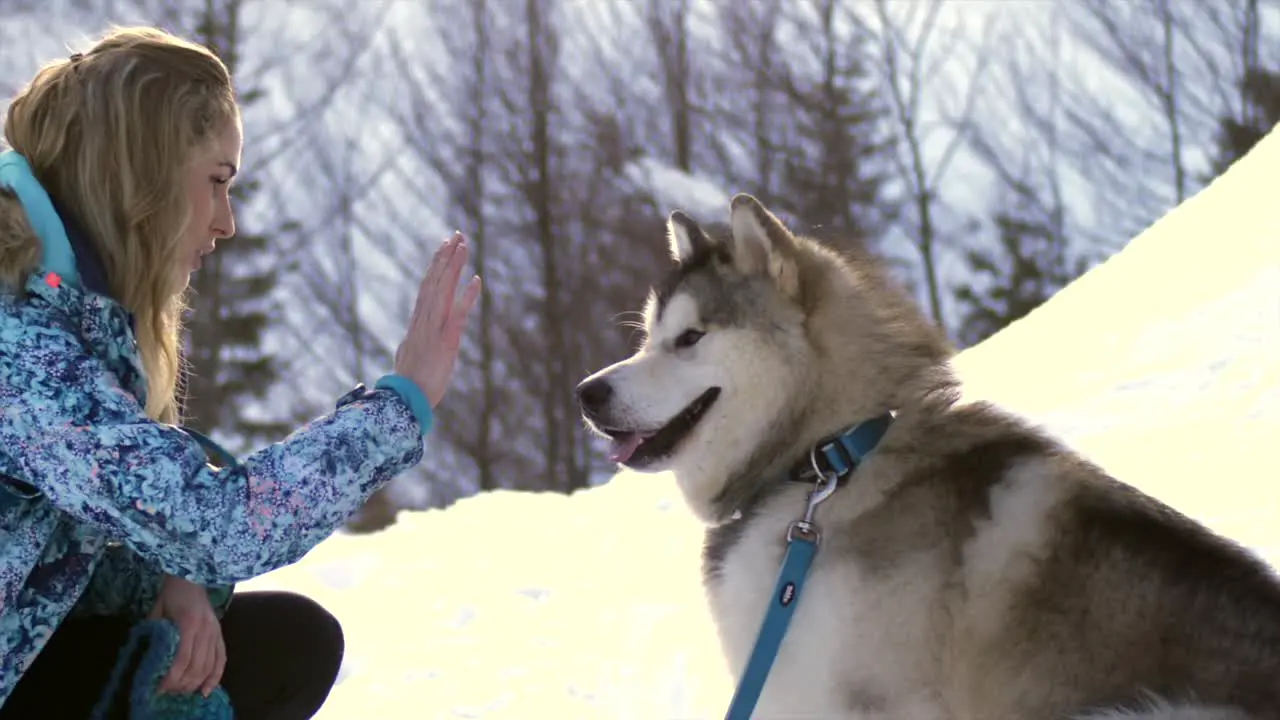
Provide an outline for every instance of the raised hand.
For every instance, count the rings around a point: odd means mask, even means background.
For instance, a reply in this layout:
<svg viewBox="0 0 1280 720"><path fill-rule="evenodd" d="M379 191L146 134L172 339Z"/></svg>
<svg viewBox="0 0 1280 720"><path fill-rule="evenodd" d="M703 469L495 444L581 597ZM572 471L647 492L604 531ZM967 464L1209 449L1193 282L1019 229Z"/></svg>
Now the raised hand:
<svg viewBox="0 0 1280 720"><path fill-rule="evenodd" d="M450 384L463 333L471 310L480 293L481 283L479 276L473 276L458 300L457 293L461 273L470 254L465 236L457 232L439 247L422 282L407 332L396 353L395 372L416 382L434 409L444 396Z"/></svg>

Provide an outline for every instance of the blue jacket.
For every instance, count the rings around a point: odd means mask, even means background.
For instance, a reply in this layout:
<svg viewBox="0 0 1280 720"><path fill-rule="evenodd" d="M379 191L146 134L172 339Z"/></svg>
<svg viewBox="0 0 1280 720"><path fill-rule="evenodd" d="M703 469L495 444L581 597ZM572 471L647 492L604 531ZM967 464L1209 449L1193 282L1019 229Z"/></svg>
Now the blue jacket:
<svg viewBox="0 0 1280 720"><path fill-rule="evenodd" d="M64 617L85 614L118 614L140 619L150 610L163 573L208 586L217 608L224 610L234 584L295 562L337 529L380 487L421 460L432 411L421 392L403 377L386 376L371 391L360 386L338 400L335 412L314 420L281 441L236 462L196 433L150 420L144 413L146 385L128 313L102 289L87 288L101 271L84 242L73 242L66 226L22 157L10 152L0 155L0 232L35 232L44 246L44 262L19 294L0 292L0 706ZM210 450L225 461L223 468L210 464Z"/></svg>

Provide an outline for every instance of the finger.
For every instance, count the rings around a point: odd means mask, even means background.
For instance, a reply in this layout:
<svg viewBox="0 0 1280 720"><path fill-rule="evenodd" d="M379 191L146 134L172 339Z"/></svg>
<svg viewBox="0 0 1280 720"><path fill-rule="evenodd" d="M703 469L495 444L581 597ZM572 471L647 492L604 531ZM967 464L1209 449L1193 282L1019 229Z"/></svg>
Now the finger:
<svg viewBox="0 0 1280 720"><path fill-rule="evenodd" d="M432 261L432 267L438 271L442 270L449 264L459 248L465 244L465 236L459 231L455 231L455 233L445 240L437 251Z"/></svg>
<svg viewBox="0 0 1280 720"><path fill-rule="evenodd" d="M459 277L469 257L469 248L463 235L457 232L451 240L457 244L442 266L433 269L431 281L423 285L419 293L415 327L419 332L438 333L444 328L451 313Z"/></svg>
<svg viewBox="0 0 1280 720"><path fill-rule="evenodd" d="M467 261L470 250L464 235L457 233L450 241L454 244L449 254L443 258L437 268L437 272L434 277L435 281L431 286L432 291L438 294L444 291L439 284L456 284L456 278Z"/></svg>
<svg viewBox="0 0 1280 720"><path fill-rule="evenodd" d="M197 654L198 662L193 663L193 667L187 678L188 682L184 688L184 692L196 692L203 684L207 683L214 670L216 659L216 632L211 623L206 623L203 630L201 640Z"/></svg>
<svg viewBox="0 0 1280 720"><path fill-rule="evenodd" d="M444 260L442 264L440 279L445 281L450 276L454 268L465 264L470 248L466 236L458 231L451 239L453 245L450 254Z"/></svg>
<svg viewBox="0 0 1280 720"><path fill-rule="evenodd" d="M438 290L437 302L439 323L441 327L446 326L453 313L454 306L456 301L458 284L463 270L469 258L469 247L464 244L460 246L451 260L445 279L445 285Z"/></svg>
<svg viewBox="0 0 1280 720"><path fill-rule="evenodd" d="M219 627L214 645L214 666L212 672L202 688L202 693L206 698L219 684L226 667L226 653L225 642Z"/></svg>
<svg viewBox="0 0 1280 720"><path fill-rule="evenodd" d="M434 255L430 265L420 284L418 294L413 313L412 323L418 323L423 321L431 308L431 299L433 295L433 290L438 283L440 275L449 264L450 260L460 244L461 234L456 233L443 242Z"/></svg>
<svg viewBox="0 0 1280 720"><path fill-rule="evenodd" d="M464 291L464 295L461 312L464 319L469 313L479 297L482 290L482 278L478 275L473 275Z"/></svg>
<svg viewBox="0 0 1280 720"><path fill-rule="evenodd" d="M194 633L193 638L190 661L181 674L174 682L174 692L178 694L185 694L190 692L192 687L197 684L196 679L200 677L199 673L203 662L203 651L205 643L199 633Z"/></svg>
<svg viewBox="0 0 1280 720"><path fill-rule="evenodd" d="M180 636L178 649L169 671L166 676L161 688L163 692L174 693L178 691L182 679L190 665L192 650L192 641L190 637L190 633L182 632Z"/></svg>
<svg viewBox="0 0 1280 720"><path fill-rule="evenodd" d="M203 626L199 644L194 652L195 659L183 685L183 693L195 692L202 684L206 682L212 673L215 661L215 642L211 625L207 623Z"/></svg>
<svg viewBox="0 0 1280 720"><path fill-rule="evenodd" d="M462 332L466 325L469 316L480 295L482 288L482 281L478 275L474 275L464 290L462 297L455 309L451 321L451 335L455 334L460 339Z"/></svg>
<svg viewBox="0 0 1280 720"><path fill-rule="evenodd" d="M427 270L420 284L420 296L422 291L433 286L438 280L440 273L448 264L450 259L455 252L459 244L459 236L455 234L442 242L434 254Z"/></svg>
<svg viewBox="0 0 1280 720"><path fill-rule="evenodd" d="M456 352L461 343L461 338L466 327L468 317L481 292L482 286L479 276L473 276L464 291L461 299L455 308L443 333L440 342L441 346L451 352Z"/></svg>
<svg viewBox="0 0 1280 720"><path fill-rule="evenodd" d="M179 629L179 645L170 669L161 685L161 692L172 692L177 688L181 678L185 675L191 661L193 640L194 633L184 629L180 624Z"/></svg>

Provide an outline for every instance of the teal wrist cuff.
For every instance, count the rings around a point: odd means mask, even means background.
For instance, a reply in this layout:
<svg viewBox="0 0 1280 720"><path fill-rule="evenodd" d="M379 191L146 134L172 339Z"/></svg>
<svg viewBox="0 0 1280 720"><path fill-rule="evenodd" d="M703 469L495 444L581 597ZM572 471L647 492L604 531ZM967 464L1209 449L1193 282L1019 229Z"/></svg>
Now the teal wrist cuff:
<svg viewBox="0 0 1280 720"><path fill-rule="evenodd" d="M404 376L393 374L382 376L375 384L375 388L389 390L395 392L408 404L419 423L423 437L429 433L433 424L433 413L431 405L423 392L415 382Z"/></svg>

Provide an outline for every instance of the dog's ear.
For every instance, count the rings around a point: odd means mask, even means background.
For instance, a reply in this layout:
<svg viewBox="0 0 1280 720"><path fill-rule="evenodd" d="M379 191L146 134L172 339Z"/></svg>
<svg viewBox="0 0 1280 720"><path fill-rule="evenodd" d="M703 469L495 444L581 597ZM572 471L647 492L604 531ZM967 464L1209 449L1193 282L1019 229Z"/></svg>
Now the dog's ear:
<svg viewBox="0 0 1280 720"><path fill-rule="evenodd" d="M745 274L764 274L771 278L786 295L793 296L798 292L798 270L795 261L796 240L792 233L758 200L749 194L739 193L731 199L730 220L733 245L732 254L736 268Z"/></svg>
<svg viewBox="0 0 1280 720"><path fill-rule="evenodd" d="M669 251L673 259L680 264L686 262L696 255L711 251L712 241L696 221L685 213L678 210L671 213L668 220L668 233Z"/></svg>

